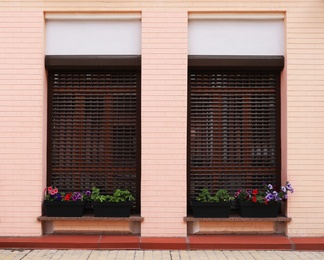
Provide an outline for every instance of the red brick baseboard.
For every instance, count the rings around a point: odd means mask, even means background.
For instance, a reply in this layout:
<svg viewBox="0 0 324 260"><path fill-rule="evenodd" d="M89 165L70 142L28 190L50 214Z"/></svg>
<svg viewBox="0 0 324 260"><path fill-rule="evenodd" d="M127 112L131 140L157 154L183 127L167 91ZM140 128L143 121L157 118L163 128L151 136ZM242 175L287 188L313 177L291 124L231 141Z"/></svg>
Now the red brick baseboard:
<svg viewBox="0 0 324 260"><path fill-rule="evenodd" d="M154 250L324 250L324 237L319 237L291 238L281 235L194 235L186 237L175 238L163 237L144 237L129 235L126 236L120 235L48 235L39 237L0 237L0 248L39 249L131 249Z"/></svg>

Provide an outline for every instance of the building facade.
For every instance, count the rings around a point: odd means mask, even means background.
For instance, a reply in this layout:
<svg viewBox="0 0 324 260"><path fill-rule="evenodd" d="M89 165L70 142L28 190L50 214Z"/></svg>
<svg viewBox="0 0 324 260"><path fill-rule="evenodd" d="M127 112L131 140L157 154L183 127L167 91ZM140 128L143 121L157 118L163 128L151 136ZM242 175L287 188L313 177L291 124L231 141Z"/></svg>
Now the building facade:
<svg viewBox="0 0 324 260"><path fill-rule="evenodd" d="M52 184L86 188L86 184L107 183L107 190L114 183L126 183L136 193L136 205L134 211L144 219L135 229L142 237L185 237L188 233L203 232L273 232L273 222L256 223L252 230L245 222L209 223L190 223L184 220L190 210L189 201L202 186L229 188L233 190L241 185L259 185L263 182L284 183L289 179L295 190L282 210L292 221L277 224L275 228L291 237L324 236L323 186L324 154L324 0L296 1L150 1L51 1L12 1L2 0L0 4L0 156L0 236L41 236L44 232L44 224L36 218L41 215L45 186ZM58 230L105 231L113 229L108 222L100 225L95 221L88 224L75 222L52 223L50 229ZM100 87L107 84L113 88L108 94ZM76 139L79 147L72 151L70 146ZM121 224L114 226L116 230L126 228ZM244 87L247 81L250 89Z"/></svg>

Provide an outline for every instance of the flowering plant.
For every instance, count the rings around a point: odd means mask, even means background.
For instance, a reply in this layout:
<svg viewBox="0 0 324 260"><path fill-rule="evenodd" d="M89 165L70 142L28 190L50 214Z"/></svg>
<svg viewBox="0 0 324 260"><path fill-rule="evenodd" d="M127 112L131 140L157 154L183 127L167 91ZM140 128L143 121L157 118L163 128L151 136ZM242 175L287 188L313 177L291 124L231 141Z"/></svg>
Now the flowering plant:
<svg viewBox="0 0 324 260"><path fill-rule="evenodd" d="M89 200L91 195L91 191L85 191L81 193L79 192L69 192L67 193L63 192L59 192L59 189L55 187L51 186L50 186L46 188L45 189L45 201L78 201Z"/></svg>
<svg viewBox="0 0 324 260"><path fill-rule="evenodd" d="M243 190L241 189L237 191L234 195L235 198L240 201L250 201L256 203L263 203L267 205L267 204L272 203L277 203L281 201L287 201L288 197L288 192L293 193L294 191L290 183L286 182L285 186L281 186L281 188L280 189L276 189L272 184L269 184L265 185L263 189L247 189Z"/></svg>

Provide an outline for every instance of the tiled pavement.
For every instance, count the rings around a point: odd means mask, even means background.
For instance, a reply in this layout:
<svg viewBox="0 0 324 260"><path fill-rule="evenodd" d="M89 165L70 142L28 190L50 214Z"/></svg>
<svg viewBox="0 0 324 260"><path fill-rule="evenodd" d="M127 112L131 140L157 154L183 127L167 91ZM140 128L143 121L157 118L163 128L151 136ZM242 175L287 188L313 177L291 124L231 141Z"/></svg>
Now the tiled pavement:
<svg viewBox="0 0 324 260"><path fill-rule="evenodd" d="M324 251L260 251L244 250L240 251L218 250L136 250L52 250L36 250L0 249L0 260L45 260L50 259L73 260L99 260L103 259L114 260L177 260L217 260L228 259L233 260L237 259L241 260L250 259L270 260L283 259L301 260L308 259L324 259Z"/></svg>

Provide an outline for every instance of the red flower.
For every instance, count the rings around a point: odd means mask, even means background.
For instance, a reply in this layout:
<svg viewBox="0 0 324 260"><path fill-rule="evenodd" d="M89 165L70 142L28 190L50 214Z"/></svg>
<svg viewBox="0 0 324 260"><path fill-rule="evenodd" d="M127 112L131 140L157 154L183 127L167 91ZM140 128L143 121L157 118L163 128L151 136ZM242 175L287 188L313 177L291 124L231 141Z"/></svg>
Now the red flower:
<svg viewBox="0 0 324 260"><path fill-rule="evenodd" d="M64 199L65 201L69 201L71 198L71 194L69 193L65 195Z"/></svg>
<svg viewBox="0 0 324 260"><path fill-rule="evenodd" d="M258 190L256 189L255 188L252 192L252 195L257 195L258 194Z"/></svg>
<svg viewBox="0 0 324 260"><path fill-rule="evenodd" d="M257 201L257 200L256 196L253 196L252 198L252 202L256 203Z"/></svg>

